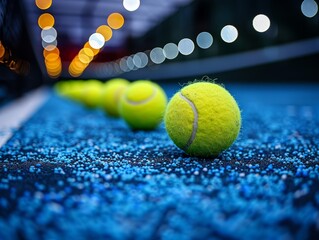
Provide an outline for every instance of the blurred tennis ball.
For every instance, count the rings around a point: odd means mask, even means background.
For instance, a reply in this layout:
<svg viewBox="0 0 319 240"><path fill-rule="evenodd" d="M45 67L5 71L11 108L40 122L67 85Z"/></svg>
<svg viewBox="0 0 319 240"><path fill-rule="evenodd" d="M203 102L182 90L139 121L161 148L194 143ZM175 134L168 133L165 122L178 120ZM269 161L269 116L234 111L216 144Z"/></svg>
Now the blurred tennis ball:
<svg viewBox="0 0 319 240"><path fill-rule="evenodd" d="M89 80L85 82L80 95L81 102L87 107L90 108L95 108L99 106L101 99L101 98L103 83L97 80Z"/></svg>
<svg viewBox="0 0 319 240"><path fill-rule="evenodd" d="M121 78L116 78L108 81L106 83L103 88L101 98L101 105L104 111L111 116L115 117L119 117L120 116L119 111L119 102L122 95L129 84L129 81L126 80Z"/></svg>
<svg viewBox="0 0 319 240"><path fill-rule="evenodd" d="M155 129L159 124L162 120L163 116L166 106L167 102L167 98L165 93L163 89L158 85L150 81L145 80L142 80L131 83L125 91L121 98L119 105L119 110L120 114L126 122L132 129L149 130Z"/></svg>

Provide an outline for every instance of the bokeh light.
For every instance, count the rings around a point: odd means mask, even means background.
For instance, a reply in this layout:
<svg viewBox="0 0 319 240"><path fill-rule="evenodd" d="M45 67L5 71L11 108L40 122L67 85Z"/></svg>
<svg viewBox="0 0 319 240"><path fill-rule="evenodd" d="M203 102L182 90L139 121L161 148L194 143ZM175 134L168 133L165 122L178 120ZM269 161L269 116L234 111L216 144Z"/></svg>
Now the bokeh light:
<svg viewBox="0 0 319 240"><path fill-rule="evenodd" d="M43 41L47 43L51 43L55 41L57 37L57 30L56 32L55 28L51 27L48 27L44 28L41 32L41 37Z"/></svg>
<svg viewBox="0 0 319 240"><path fill-rule="evenodd" d="M189 55L193 52L195 47L194 43L191 39L187 38L183 38L185 39L180 40L178 44L178 48L179 52L183 55Z"/></svg>
<svg viewBox="0 0 319 240"><path fill-rule="evenodd" d="M54 17L50 14L49 13L45 13L41 15L40 15L38 19L38 24L41 29L43 29L47 27L53 27L55 22L55 21Z"/></svg>
<svg viewBox="0 0 319 240"><path fill-rule="evenodd" d="M171 60L172 59L176 58L178 55L179 54L178 47L176 44L172 43L168 43L164 46L163 51L164 55L166 58Z"/></svg>
<svg viewBox="0 0 319 240"><path fill-rule="evenodd" d="M89 48L82 48L79 53L78 56L79 60L84 63L89 63L93 60L94 56L94 55L93 51Z"/></svg>
<svg viewBox="0 0 319 240"><path fill-rule="evenodd" d="M138 52L138 54L137 52L133 58L133 61L136 67L137 66L139 68L143 68L147 66L149 59L148 61L148 57L146 53L142 52ZM139 61L135 59L138 58L140 59L140 62L137 62Z"/></svg>
<svg viewBox="0 0 319 240"><path fill-rule="evenodd" d="M98 27L96 31L96 33L100 33L104 38L105 41L109 41L112 37L112 30L109 26L105 25L102 25Z"/></svg>
<svg viewBox="0 0 319 240"><path fill-rule="evenodd" d="M52 0L35 0L35 3L38 8L42 10L45 10L51 7L52 3Z"/></svg>
<svg viewBox="0 0 319 240"><path fill-rule="evenodd" d="M130 55L129 57L127 57L126 61L127 67L128 65L129 70L133 70L134 68L134 64L133 59Z"/></svg>
<svg viewBox="0 0 319 240"><path fill-rule="evenodd" d="M88 48L92 50L93 54L96 55L98 54L100 50L99 49L95 49L90 46L89 42L87 42L84 44L84 48Z"/></svg>
<svg viewBox="0 0 319 240"><path fill-rule="evenodd" d="M0 40L0 58L2 58L3 57L5 53L5 49Z"/></svg>
<svg viewBox="0 0 319 240"><path fill-rule="evenodd" d="M45 51L44 49L45 64L46 69L48 74L51 78L55 78L59 77L62 71L62 64L58 49L57 51L55 47L55 50L49 51Z"/></svg>
<svg viewBox="0 0 319 240"><path fill-rule="evenodd" d="M114 29L120 29L124 24L124 17L119 13L113 13L109 15L107 19L107 22L110 27Z"/></svg>
<svg viewBox="0 0 319 240"><path fill-rule="evenodd" d="M140 0L123 0L123 5L126 10L130 11L134 11L138 9L140 5Z"/></svg>
<svg viewBox="0 0 319 240"><path fill-rule="evenodd" d="M150 58L152 62L156 64L160 64L164 62L165 60L165 58L164 53L162 48L158 47L155 47L157 48L152 49L150 53Z"/></svg>
<svg viewBox="0 0 319 240"><path fill-rule="evenodd" d="M255 16L253 20L253 26L256 31L260 32L264 32L268 30L270 26L270 20L267 16L263 14L258 14L260 15Z"/></svg>
<svg viewBox="0 0 319 240"><path fill-rule="evenodd" d="M52 42L48 43L42 40L42 47L47 50L50 51L57 47L57 40L55 40Z"/></svg>
<svg viewBox="0 0 319 240"><path fill-rule="evenodd" d="M142 61L139 55L138 54L134 54L133 57L133 61L134 65L138 68L141 68L142 62Z"/></svg>
<svg viewBox="0 0 319 240"><path fill-rule="evenodd" d="M238 32L236 28L234 26L230 25L227 25L223 27L221 31L221 37L226 43L230 43L234 42L237 38L238 36Z"/></svg>
<svg viewBox="0 0 319 240"><path fill-rule="evenodd" d="M55 53L59 55L60 55L60 51L59 50L55 45L54 48L49 50L45 49L43 51L43 56L46 58L47 55L51 53Z"/></svg>
<svg viewBox="0 0 319 240"><path fill-rule="evenodd" d="M55 52L53 52L46 54L45 59L45 60L53 62L51 61L55 61L58 60L59 56L59 54Z"/></svg>
<svg viewBox="0 0 319 240"><path fill-rule="evenodd" d="M126 58L121 58L119 62L120 69L125 72L127 72L131 70L128 68Z"/></svg>
<svg viewBox="0 0 319 240"><path fill-rule="evenodd" d="M90 36L89 41L89 43L92 48L97 49L101 49L104 45L105 41L103 35L99 33L94 33Z"/></svg>
<svg viewBox="0 0 319 240"><path fill-rule="evenodd" d="M206 49L210 47L213 43L213 38L211 34L207 32L203 32L199 33L196 39L196 42L199 47L203 49Z"/></svg>
<svg viewBox="0 0 319 240"><path fill-rule="evenodd" d="M309 17L307 18L311 18L315 16L318 12L318 4L313 0L304 0L301 5L301 10L304 16Z"/></svg>

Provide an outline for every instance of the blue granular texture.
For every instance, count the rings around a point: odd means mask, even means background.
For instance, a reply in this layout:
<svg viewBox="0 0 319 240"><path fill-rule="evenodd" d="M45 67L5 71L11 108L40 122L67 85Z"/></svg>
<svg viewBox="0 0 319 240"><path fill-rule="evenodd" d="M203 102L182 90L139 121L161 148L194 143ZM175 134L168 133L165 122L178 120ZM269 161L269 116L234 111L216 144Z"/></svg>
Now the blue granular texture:
<svg viewBox="0 0 319 240"><path fill-rule="evenodd" d="M49 99L0 150L0 239L77 239L257 239L319 239L319 86L257 85L226 85L236 98L242 111L243 125L239 138L231 148L217 157L204 159L189 157L174 145L166 133L163 124L155 131L131 131L122 120L108 117L100 110L89 110L79 104L50 93ZM163 86L170 97L180 86L167 84Z"/></svg>

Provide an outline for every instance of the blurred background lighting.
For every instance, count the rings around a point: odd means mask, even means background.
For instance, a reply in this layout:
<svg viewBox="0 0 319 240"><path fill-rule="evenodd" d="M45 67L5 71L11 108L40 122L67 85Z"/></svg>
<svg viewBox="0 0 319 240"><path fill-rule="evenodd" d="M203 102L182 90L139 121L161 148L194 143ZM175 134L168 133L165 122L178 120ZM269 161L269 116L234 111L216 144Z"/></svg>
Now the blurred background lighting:
<svg viewBox="0 0 319 240"><path fill-rule="evenodd" d="M258 32L264 32L268 30L270 26L270 20L266 15L260 14L256 16L255 16L253 20L253 25L254 29Z"/></svg>
<svg viewBox="0 0 319 240"><path fill-rule="evenodd" d="M101 33L99 34L103 35L105 41L109 41L112 37L112 29L108 26L106 25L102 25L98 27L96 31L96 33Z"/></svg>
<svg viewBox="0 0 319 240"><path fill-rule="evenodd" d="M96 49L100 49L104 46L105 40L102 34L98 33L94 33L90 36L89 40L89 44L92 48Z"/></svg>
<svg viewBox="0 0 319 240"><path fill-rule="evenodd" d="M110 27L114 29L120 29L124 24L124 17L119 13L113 13L109 15L107 19L107 22Z"/></svg>
<svg viewBox="0 0 319 240"><path fill-rule="evenodd" d="M127 65L130 70L133 70L134 69L134 65L133 58L130 56L129 56L126 61Z"/></svg>
<svg viewBox="0 0 319 240"><path fill-rule="evenodd" d="M41 29L44 29L46 27L53 27L55 22L55 21L54 17L50 14L49 13L45 13L41 15L40 15L38 19L38 24Z"/></svg>
<svg viewBox="0 0 319 240"><path fill-rule="evenodd" d="M58 60L59 56L59 54L55 52L51 52L49 53L45 56L45 60L50 61L54 61Z"/></svg>
<svg viewBox="0 0 319 240"><path fill-rule="evenodd" d="M84 44L84 48L90 48L88 49L92 50L93 54L96 55L99 53L99 49L95 49L90 46L89 42L87 42Z"/></svg>
<svg viewBox="0 0 319 240"><path fill-rule="evenodd" d="M179 52L178 49L177 45L173 43L168 43L164 46L163 50L164 56L168 59L173 59L177 57Z"/></svg>
<svg viewBox="0 0 319 240"><path fill-rule="evenodd" d="M165 61L165 57L163 51L163 49L159 47L155 47L157 48L152 49L150 53L150 58L152 62L156 64L160 64L164 62Z"/></svg>
<svg viewBox="0 0 319 240"><path fill-rule="evenodd" d="M207 32L202 32L200 33L199 33L196 39L197 44L200 48L205 49L209 48L213 43L213 38L211 34Z"/></svg>
<svg viewBox="0 0 319 240"><path fill-rule="evenodd" d="M178 44L178 48L179 52L183 55L189 55L194 51L195 45L194 47L194 42L192 40L188 38L185 38L181 40L180 41Z"/></svg>
<svg viewBox="0 0 319 240"><path fill-rule="evenodd" d="M123 5L126 10L130 11L134 11L138 9L140 5L140 0L123 0Z"/></svg>
<svg viewBox="0 0 319 240"><path fill-rule="evenodd" d="M307 18L311 18L313 17L317 14L318 10L318 4L313 0L304 0L301 5L301 10L304 16L309 17Z"/></svg>
<svg viewBox="0 0 319 240"><path fill-rule="evenodd" d="M56 49L57 44L57 40L55 40L52 42L48 43L42 40L42 47L47 50L49 51L54 49L55 47Z"/></svg>
<svg viewBox="0 0 319 240"><path fill-rule="evenodd" d="M46 10L46 9L50 8L50 7L52 4L52 0L35 0L35 3L38 8L42 10Z"/></svg>
<svg viewBox="0 0 319 240"><path fill-rule="evenodd" d="M140 66L138 66L136 67L142 68L146 67L148 63L149 59L148 61L148 57L147 54L143 52L140 52L135 55L139 57L141 61ZM133 59L134 61L134 58Z"/></svg>
<svg viewBox="0 0 319 240"><path fill-rule="evenodd" d="M80 61L84 63L90 63L93 59L94 55L92 50L88 48L82 48L79 53L78 56Z"/></svg>
<svg viewBox="0 0 319 240"><path fill-rule="evenodd" d="M3 57L5 53L5 49L0 40L0 58L2 58Z"/></svg>
<svg viewBox="0 0 319 240"><path fill-rule="evenodd" d="M227 25L223 27L221 31L221 36L222 40L226 42L226 43L230 43L234 42L237 38L238 36L238 32L236 28L234 26L230 25Z"/></svg>
<svg viewBox="0 0 319 240"><path fill-rule="evenodd" d="M133 57L133 61L134 65L138 68L141 68L142 62L142 61L139 55L137 54L136 53Z"/></svg>
<svg viewBox="0 0 319 240"><path fill-rule="evenodd" d="M130 71L130 70L127 65L126 58L121 58L119 62L120 67L122 71L126 72Z"/></svg>
<svg viewBox="0 0 319 240"><path fill-rule="evenodd" d="M41 37L43 41L47 43L51 43L55 41L57 37L57 31L52 27L48 27L44 28L41 32Z"/></svg>
<svg viewBox="0 0 319 240"><path fill-rule="evenodd" d="M54 48L49 50L45 49L43 51L43 56L46 58L47 55L51 53L55 53L59 55L60 53L59 49L58 48L54 46Z"/></svg>

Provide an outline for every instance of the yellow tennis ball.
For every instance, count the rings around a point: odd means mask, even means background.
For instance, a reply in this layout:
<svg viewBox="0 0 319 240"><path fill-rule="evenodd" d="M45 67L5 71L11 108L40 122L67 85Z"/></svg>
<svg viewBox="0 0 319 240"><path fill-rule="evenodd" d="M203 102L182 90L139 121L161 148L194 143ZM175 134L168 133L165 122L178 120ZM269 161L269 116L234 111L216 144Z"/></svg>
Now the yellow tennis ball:
<svg viewBox="0 0 319 240"><path fill-rule="evenodd" d="M120 101L119 108L120 114L126 122L132 129L149 130L155 129L159 124L162 121L166 106L167 102L167 98L165 93L163 89L158 85L150 81L145 80L141 80L130 84L122 96Z"/></svg>
<svg viewBox="0 0 319 240"><path fill-rule="evenodd" d="M83 81L79 80L75 80L70 83L70 88L68 93L68 97L73 100L78 101L82 100L81 99L81 96L83 89L84 84Z"/></svg>
<svg viewBox="0 0 319 240"><path fill-rule="evenodd" d="M54 89L56 92L58 94L63 96L64 92L63 93L64 89L65 83L64 81L60 81L56 83L55 82Z"/></svg>
<svg viewBox="0 0 319 240"><path fill-rule="evenodd" d="M231 146L238 136L241 126L241 115L240 110L235 100L227 90L218 84L207 82L197 82L182 88L180 92L176 93L170 101L167 107L164 118L166 129L170 137L176 145L190 155L201 157L217 156L217 155Z"/></svg>
<svg viewBox="0 0 319 240"><path fill-rule="evenodd" d="M127 80L119 78L115 78L108 81L103 88L102 93L101 101L101 105L105 112L114 117L119 117L119 111L118 109L119 101L126 88L128 87L129 83Z"/></svg>
<svg viewBox="0 0 319 240"><path fill-rule="evenodd" d="M103 86L102 82L101 82L97 80L90 80L86 82L85 81L81 94L81 100L84 105L89 108L93 108L98 107L100 103L102 86Z"/></svg>

